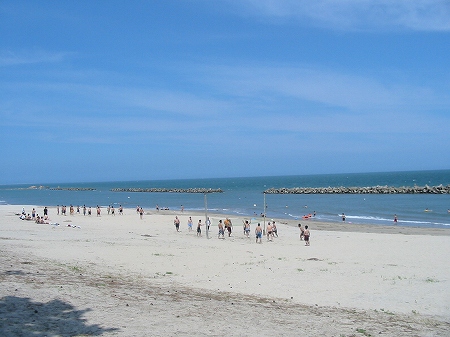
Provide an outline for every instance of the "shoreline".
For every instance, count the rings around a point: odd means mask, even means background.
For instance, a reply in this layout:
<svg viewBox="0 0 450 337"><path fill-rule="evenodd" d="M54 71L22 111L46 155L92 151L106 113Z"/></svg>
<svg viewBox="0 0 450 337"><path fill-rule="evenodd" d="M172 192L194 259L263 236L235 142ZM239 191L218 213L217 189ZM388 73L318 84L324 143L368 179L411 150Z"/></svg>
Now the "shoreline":
<svg viewBox="0 0 450 337"><path fill-rule="evenodd" d="M204 222L205 214L201 212L148 211L141 220L135 209L124 209L124 215L91 215L57 216L54 208L49 208L51 221L60 225L42 224L21 220L15 215L22 207L0 205L0 245L2 264L0 296L11 301L22 301L26 298L45 306L52 300L60 300L78 310L87 310L85 316L89 324L104 324L125 336L141 335L148 331L176 333L198 329L205 334L211 334L211 325L220 331L222 322L216 319L215 312L226 310L233 319L225 324L231 335L253 335L252 322L242 319L242 315L261 324L263 335L273 335L272 327L264 323L275 315L281 335L298 335L298 330L306 326L310 336L351 334L362 328L372 335L380 333L399 336L420 335L444 335L450 333L450 295L447 290L450 279L450 235L430 232L428 228L400 228L404 233L371 232L369 228L357 225L341 226L311 222L311 246L304 246L295 223L278 222L279 237L269 243L264 236L262 245L255 242L253 223L250 239L243 235L241 217L231 217L234 225L232 236L217 239L217 222L223 215L210 214L212 225L211 238L207 240L203 228L202 237L196 237L195 226L199 218ZM28 311L19 310L15 312L18 326ZM176 214L181 219L181 231L177 233L173 221ZM194 232L187 231L187 219L190 215L194 220ZM204 311L209 313L208 324L200 323ZM403 323L411 327L407 332L402 328ZM166 324L155 326L155 320ZM104 335L116 335L112 330ZM302 323L293 317L301 317ZM42 208L36 207L41 215Z"/></svg>
<svg viewBox="0 0 450 337"><path fill-rule="evenodd" d="M297 228L299 223L303 225L313 226L314 230L325 231L350 232L381 234L383 233L388 234L421 235L450 236L450 228L423 227L415 226L402 226L400 221L398 225L383 225L352 222L326 221L320 221L312 217L307 219L271 218L266 218L266 222L270 221L274 221L278 224L282 224ZM160 210L152 209L150 210L144 210L146 215L170 215L177 216L189 215L205 219L205 211L177 210ZM222 219L229 218L238 220L240 226L242 220L249 220L256 219L256 221L250 223L253 225L259 222L263 226L265 218L256 216L248 216L211 211L207 215L212 219ZM0 205L0 207L17 207L17 214L23 206L29 210L34 208L42 214L42 211L45 206L39 205ZM123 207L124 213L131 214L136 213L136 208ZM56 205L48 207L52 214L56 214ZM105 213L106 211L106 206L101 206L102 212L102 216L112 216ZM75 213L74 215L65 215L69 218L84 215ZM91 217L95 217L94 208Z"/></svg>

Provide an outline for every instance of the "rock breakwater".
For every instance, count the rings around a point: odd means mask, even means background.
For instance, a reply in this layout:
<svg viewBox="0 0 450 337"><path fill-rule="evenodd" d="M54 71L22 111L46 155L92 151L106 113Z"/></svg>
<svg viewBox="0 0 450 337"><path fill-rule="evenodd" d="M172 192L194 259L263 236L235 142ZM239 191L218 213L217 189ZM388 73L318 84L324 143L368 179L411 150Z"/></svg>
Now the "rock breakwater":
<svg viewBox="0 0 450 337"><path fill-rule="evenodd" d="M50 190L56 190L63 191L61 190L68 191L95 191L96 189L97 188L85 187L53 187L51 188L47 188Z"/></svg>
<svg viewBox="0 0 450 337"><path fill-rule="evenodd" d="M137 192L160 193L214 193L223 193L223 191L219 188L220 189L202 188L190 188L186 189L178 188L115 188L110 190L110 191L115 192Z"/></svg>
<svg viewBox="0 0 450 337"><path fill-rule="evenodd" d="M404 186L400 187L386 186L354 187L346 187L342 186L338 187L320 187L316 188L310 187L280 188L271 188L264 191L267 194L450 194L450 185L443 186L442 184L437 186L418 186L408 187Z"/></svg>

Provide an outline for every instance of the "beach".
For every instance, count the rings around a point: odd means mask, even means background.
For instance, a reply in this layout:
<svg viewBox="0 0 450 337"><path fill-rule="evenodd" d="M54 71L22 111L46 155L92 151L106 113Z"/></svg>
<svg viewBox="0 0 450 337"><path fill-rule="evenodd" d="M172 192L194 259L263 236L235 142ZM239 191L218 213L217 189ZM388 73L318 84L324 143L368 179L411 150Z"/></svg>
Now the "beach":
<svg viewBox="0 0 450 337"><path fill-rule="evenodd" d="M282 336L291 335L326 336L449 336L450 332L450 229L327 223L310 220L300 221L311 228L311 246L299 239L298 221L275 219L279 234L270 243L264 235L261 244L255 242L255 222L251 223L250 239L243 234L243 220L251 219L234 215L211 214L211 230L207 239L205 225L199 238L195 233L199 218L205 223L205 213L146 210L142 220L135 209L125 209L123 215L108 215L105 207L98 218L94 209L91 216L76 215L57 215L56 207L49 207L50 224L39 224L18 218L22 206L2 205L0 209L0 243L1 256L0 311L2 336L148 336L186 335L207 336ZM217 238L217 222L226 217L232 219L233 229L231 237ZM44 207L28 205L24 208L28 214L33 207L42 215ZM188 231L187 220L190 215L194 221L193 231ZM174 216L180 219L180 232L175 231Z"/></svg>

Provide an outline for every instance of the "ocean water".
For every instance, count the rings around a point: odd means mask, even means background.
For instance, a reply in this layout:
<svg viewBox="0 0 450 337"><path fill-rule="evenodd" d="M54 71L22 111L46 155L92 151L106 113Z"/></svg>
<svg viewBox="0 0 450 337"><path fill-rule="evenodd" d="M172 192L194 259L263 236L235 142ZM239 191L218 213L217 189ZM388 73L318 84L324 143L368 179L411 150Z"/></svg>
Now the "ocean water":
<svg viewBox="0 0 450 337"><path fill-rule="evenodd" d="M19 212L22 205L40 205L45 206L68 205L105 206L110 205L134 208L139 205L146 209L154 209L156 205L174 210L180 210L182 204L186 210L202 211L206 208L204 194L168 193L112 192L111 188L220 188L225 192L208 194L206 198L209 213L225 213L245 217L259 216L264 210L264 190L271 188L356 186L357 187L384 185L399 187L403 186L450 185L450 169L437 171L425 171L315 175L202 179L103 182L47 184L43 182L34 186L95 188L95 191L79 191L36 189L29 189L30 185L0 185L0 204L18 205ZM266 194L265 199L268 218L281 218L302 221L302 216L316 211L316 220L335 222L342 222L339 214L346 213L346 222L377 225L393 225L394 214L398 215L398 224L404 226L448 228L450 224L450 194L438 195L419 194L411 195L272 195Z"/></svg>

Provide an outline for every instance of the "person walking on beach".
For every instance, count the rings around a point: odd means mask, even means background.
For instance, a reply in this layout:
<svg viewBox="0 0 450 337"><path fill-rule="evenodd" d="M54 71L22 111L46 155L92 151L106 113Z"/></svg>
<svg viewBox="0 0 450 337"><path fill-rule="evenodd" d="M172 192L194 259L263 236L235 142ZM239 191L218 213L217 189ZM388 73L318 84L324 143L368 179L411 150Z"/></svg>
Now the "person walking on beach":
<svg viewBox="0 0 450 337"><path fill-rule="evenodd" d="M397 224L398 220L397 216L398 215L394 214L394 224Z"/></svg>
<svg viewBox="0 0 450 337"><path fill-rule="evenodd" d="M275 225L275 221L273 221L272 226L272 230L273 236L274 234L277 238L278 237L276 223Z"/></svg>
<svg viewBox="0 0 450 337"><path fill-rule="evenodd" d="M255 227L256 242L257 244L259 239L259 243L263 244L262 243L262 228L259 222L256 228Z"/></svg>
<svg viewBox="0 0 450 337"><path fill-rule="evenodd" d="M223 240L224 238L224 228L222 222L222 220L219 220L218 227L218 238L221 238L221 236Z"/></svg>
<svg viewBox="0 0 450 337"><path fill-rule="evenodd" d="M232 223L230 219L228 218L226 218L224 222L225 226L225 228L226 228L228 232L228 236L230 237L232 232Z"/></svg>
<svg viewBox="0 0 450 337"><path fill-rule="evenodd" d="M193 225L193 221L191 217L189 217L188 221L187 225L188 223L188 230L191 231L192 231Z"/></svg>
<svg viewBox="0 0 450 337"><path fill-rule="evenodd" d="M83 205L83 214L85 217L86 213L86 207L87 206Z"/></svg>
<svg viewBox="0 0 450 337"><path fill-rule="evenodd" d="M140 219L142 220L143 219L144 211L142 207L141 207L139 211Z"/></svg>
<svg viewBox="0 0 450 337"><path fill-rule="evenodd" d="M305 226L304 234L305 246L310 246L310 232L308 228L308 225Z"/></svg>
<svg viewBox="0 0 450 337"><path fill-rule="evenodd" d="M244 233L249 239L250 230L251 230L249 221L247 219L244 224Z"/></svg>
<svg viewBox="0 0 450 337"><path fill-rule="evenodd" d="M176 215L174 222L175 228L176 226L176 231L179 232L180 221L178 217Z"/></svg>
<svg viewBox="0 0 450 337"><path fill-rule="evenodd" d="M113 205L111 208L111 213L114 217L115 215L115 210Z"/></svg>
<svg viewBox="0 0 450 337"><path fill-rule="evenodd" d="M298 226L300 231L300 240L303 240L304 236L304 229L303 229L301 224L299 222Z"/></svg>
<svg viewBox="0 0 450 337"><path fill-rule="evenodd" d="M197 227L197 236L201 236L201 225L202 227L201 218L198 222Z"/></svg>
<svg viewBox="0 0 450 337"><path fill-rule="evenodd" d="M99 217L101 213L101 210L99 206L97 204L97 217Z"/></svg>

